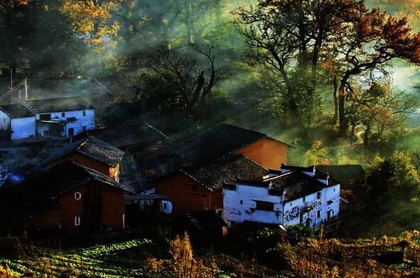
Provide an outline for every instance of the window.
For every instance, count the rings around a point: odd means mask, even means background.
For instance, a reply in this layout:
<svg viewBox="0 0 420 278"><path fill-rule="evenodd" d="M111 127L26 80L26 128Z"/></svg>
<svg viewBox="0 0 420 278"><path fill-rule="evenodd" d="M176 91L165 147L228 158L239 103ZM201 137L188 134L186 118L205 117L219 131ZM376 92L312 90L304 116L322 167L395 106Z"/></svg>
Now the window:
<svg viewBox="0 0 420 278"><path fill-rule="evenodd" d="M81 222L81 217L80 216L76 216L74 220L74 225L76 226L80 226Z"/></svg>
<svg viewBox="0 0 420 278"><path fill-rule="evenodd" d="M40 120L51 120L51 114L42 114L40 115L39 116Z"/></svg>
<svg viewBox="0 0 420 278"><path fill-rule="evenodd" d="M292 201L290 204L290 208L292 205Z"/></svg>
<svg viewBox="0 0 420 278"><path fill-rule="evenodd" d="M65 113L63 111L61 115L63 116L61 117L65 117Z"/></svg>
<svg viewBox="0 0 420 278"><path fill-rule="evenodd" d="M256 201L256 210L273 211L274 211L274 204L269 202L261 201Z"/></svg>
<svg viewBox="0 0 420 278"><path fill-rule="evenodd" d="M74 195L75 200L80 200L82 197L82 193L78 192L75 192Z"/></svg>
<svg viewBox="0 0 420 278"><path fill-rule="evenodd" d="M83 116L86 116L86 111L83 111Z"/></svg>
<svg viewBox="0 0 420 278"><path fill-rule="evenodd" d="M240 200L240 204L242 205L243 204L243 200Z"/></svg>
<svg viewBox="0 0 420 278"><path fill-rule="evenodd" d="M321 199L321 192L317 192L317 199Z"/></svg>
<svg viewBox="0 0 420 278"><path fill-rule="evenodd" d="M303 202L305 202L306 198L306 196L303 197Z"/></svg>
<svg viewBox="0 0 420 278"><path fill-rule="evenodd" d="M320 218L321 216L321 211L317 211L317 217Z"/></svg>

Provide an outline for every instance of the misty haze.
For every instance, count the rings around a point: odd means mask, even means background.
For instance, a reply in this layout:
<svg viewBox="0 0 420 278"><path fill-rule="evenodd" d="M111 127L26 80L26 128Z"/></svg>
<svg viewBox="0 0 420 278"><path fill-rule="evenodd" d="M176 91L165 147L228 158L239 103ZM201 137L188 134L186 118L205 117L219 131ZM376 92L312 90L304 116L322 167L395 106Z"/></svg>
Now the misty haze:
<svg viewBox="0 0 420 278"><path fill-rule="evenodd" d="M0 277L374 277L420 277L420 0L173 0L0 0L0 220Z"/></svg>

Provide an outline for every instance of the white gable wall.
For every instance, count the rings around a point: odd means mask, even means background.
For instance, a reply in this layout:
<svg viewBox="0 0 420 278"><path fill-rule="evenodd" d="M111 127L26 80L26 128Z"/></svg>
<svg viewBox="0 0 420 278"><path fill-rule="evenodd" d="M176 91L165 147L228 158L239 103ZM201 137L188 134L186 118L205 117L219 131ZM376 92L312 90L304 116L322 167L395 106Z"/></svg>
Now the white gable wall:
<svg viewBox="0 0 420 278"><path fill-rule="evenodd" d="M33 117L29 117L21 118L11 119L11 128L12 132L11 139L13 140L26 138L30 137L35 136L35 129L36 123L35 116L31 116Z"/></svg>
<svg viewBox="0 0 420 278"><path fill-rule="evenodd" d="M316 192L303 197L289 201L284 204L284 226L294 225L301 224L306 224L307 219L310 219L310 226L316 222L317 211L321 210L321 200L317 198L318 194ZM312 209L307 211L304 209L311 207Z"/></svg>
<svg viewBox="0 0 420 278"><path fill-rule="evenodd" d="M92 130L95 128L94 113L94 109L85 109L87 110L70 111L60 112L44 113L40 113L36 115L37 120L39 120L41 115L50 114L51 120L67 121L68 118L74 118L77 120L73 122L62 123L65 127L61 130L61 136L69 138L72 132L74 136L86 130ZM50 127L50 125L43 123L39 123L37 126L37 134L43 136L48 136Z"/></svg>
<svg viewBox="0 0 420 278"><path fill-rule="evenodd" d="M331 218L335 217L339 214L340 192L340 184L339 184L328 187L327 187L322 190L323 200L322 212L323 221L327 221Z"/></svg>
<svg viewBox="0 0 420 278"><path fill-rule="evenodd" d="M233 223L240 223L246 221L258 222L263 223L281 224L283 221L282 217L283 213L282 208L282 196L268 195L268 188L241 184L237 184L235 190L225 188L223 191L223 219L230 225ZM257 201L261 201L273 204L273 209L272 211L257 209Z"/></svg>
<svg viewBox="0 0 420 278"><path fill-rule="evenodd" d="M301 224L310 226L317 229L322 222L327 221L339 214L339 200L340 186L339 184L324 188L318 192L314 192L305 196L283 203L283 196L270 195L267 187L240 184L236 184L236 189L226 188L223 189L223 218L230 226L235 223L241 223L245 221L273 224L281 224L285 226ZM271 211L257 209L257 201L261 201L273 204Z"/></svg>
<svg viewBox="0 0 420 278"><path fill-rule="evenodd" d="M0 129L6 130L10 128L10 124L11 120L10 116L5 113L4 112L0 110Z"/></svg>

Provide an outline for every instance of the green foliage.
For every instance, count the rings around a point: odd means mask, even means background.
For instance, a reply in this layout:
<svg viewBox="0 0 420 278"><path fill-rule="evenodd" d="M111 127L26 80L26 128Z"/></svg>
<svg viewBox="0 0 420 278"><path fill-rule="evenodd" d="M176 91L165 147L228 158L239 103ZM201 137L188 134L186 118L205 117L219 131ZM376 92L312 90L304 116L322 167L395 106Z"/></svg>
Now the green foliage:
<svg viewBox="0 0 420 278"><path fill-rule="evenodd" d="M406 151L396 151L388 159L381 160L377 157L376 162L377 164L370 177L370 181L373 186L373 194L378 194L378 196L386 196L391 198L396 201L401 200L417 202L420 194L420 177L419 172L413 162L412 158L412 154Z"/></svg>
<svg viewBox="0 0 420 278"><path fill-rule="evenodd" d="M322 141L318 140L315 140L311 147L311 149L306 152L304 156L305 158L305 165L314 165L323 164L321 165L329 164L328 153L326 149L322 147Z"/></svg>
<svg viewBox="0 0 420 278"><path fill-rule="evenodd" d="M289 242L293 245L294 245L306 238L314 237L314 232L312 228L307 226L304 226L300 224L296 225L294 225L287 227L287 235Z"/></svg>

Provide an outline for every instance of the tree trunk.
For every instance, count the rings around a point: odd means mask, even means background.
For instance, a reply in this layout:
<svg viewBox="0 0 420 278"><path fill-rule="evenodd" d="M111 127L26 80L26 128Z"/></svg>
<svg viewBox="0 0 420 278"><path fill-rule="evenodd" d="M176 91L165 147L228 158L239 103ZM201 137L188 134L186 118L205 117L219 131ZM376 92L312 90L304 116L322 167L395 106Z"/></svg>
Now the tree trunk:
<svg viewBox="0 0 420 278"><path fill-rule="evenodd" d="M364 142L363 142L365 147L367 147L369 143L369 138L370 128L370 124L368 123L366 128L365 131L364 138Z"/></svg>
<svg viewBox="0 0 420 278"><path fill-rule="evenodd" d="M337 76L334 76L333 79L333 85L334 89L333 94L334 106L334 110L333 125L336 125L338 121L338 100L337 96L338 88L338 83Z"/></svg>
<svg viewBox="0 0 420 278"><path fill-rule="evenodd" d="M340 85L339 91L338 102L338 106L339 126L339 133L342 137L343 136L346 134L347 126L345 116L345 90L344 85Z"/></svg>

